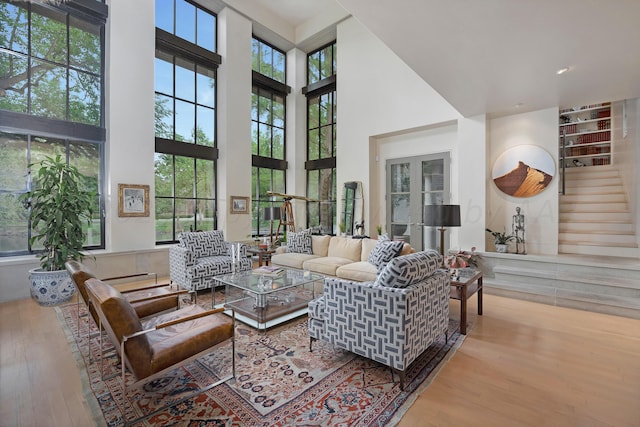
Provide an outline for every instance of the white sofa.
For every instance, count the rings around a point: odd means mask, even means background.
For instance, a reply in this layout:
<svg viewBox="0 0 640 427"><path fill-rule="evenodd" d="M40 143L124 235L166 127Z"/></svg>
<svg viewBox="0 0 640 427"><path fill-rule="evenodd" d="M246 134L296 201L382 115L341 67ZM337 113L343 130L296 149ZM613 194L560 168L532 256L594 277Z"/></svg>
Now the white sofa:
<svg viewBox="0 0 640 427"><path fill-rule="evenodd" d="M287 247L279 247L271 259L273 265L301 269L305 269L322 274L355 281L376 281L378 267L368 261L370 253L376 246L378 240L366 238L356 239L349 237L344 237L325 235L319 236L311 235L312 254L288 252ZM410 245L405 243L400 254L404 255L415 251Z"/></svg>

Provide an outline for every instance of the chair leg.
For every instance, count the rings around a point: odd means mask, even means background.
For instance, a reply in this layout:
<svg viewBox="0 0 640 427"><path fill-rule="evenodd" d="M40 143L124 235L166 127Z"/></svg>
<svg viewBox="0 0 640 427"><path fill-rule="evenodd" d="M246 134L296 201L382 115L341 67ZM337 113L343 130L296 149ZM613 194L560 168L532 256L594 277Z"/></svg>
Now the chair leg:
<svg viewBox="0 0 640 427"><path fill-rule="evenodd" d="M404 391L406 375L406 370L400 371L391 367L389 367L391 372L392 378L392 382L395 382L394 373L398 372L400 384L400 389Z"/></svg>

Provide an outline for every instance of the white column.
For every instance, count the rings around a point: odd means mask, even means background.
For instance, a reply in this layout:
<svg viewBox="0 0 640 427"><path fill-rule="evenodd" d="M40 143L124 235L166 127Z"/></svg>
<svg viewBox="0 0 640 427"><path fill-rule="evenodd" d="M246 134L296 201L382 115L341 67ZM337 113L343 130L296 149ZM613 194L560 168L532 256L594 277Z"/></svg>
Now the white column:
<svg viewBox="0 0 640 427"><path fill-rule="evenodd" d="M225 8L218 15L218 52L222 57L222 63L218 70L217 122L217 145L219 149L218 172L218 229L223 229L226 240L246 240L251 231L251 214L230 214L230 196L251 197L251 68L252 64L251 47L252 31L251 22L233 10Z"/></svg>

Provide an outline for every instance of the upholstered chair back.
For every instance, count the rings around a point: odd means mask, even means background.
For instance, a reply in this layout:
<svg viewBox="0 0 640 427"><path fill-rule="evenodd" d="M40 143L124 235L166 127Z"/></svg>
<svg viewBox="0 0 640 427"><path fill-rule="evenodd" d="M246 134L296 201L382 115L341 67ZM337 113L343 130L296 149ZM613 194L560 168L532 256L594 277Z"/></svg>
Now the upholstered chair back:
<svg viewBox="0 0 640 427"><path fill-rule="evenodd" d="M84 303L89 306L89 310L96 324L98 324L98 317L96 313L95 308L88 304L89 300L85 284L86 280L97 277L85 266L77 261L72 260L66 262L65 265L66 269L73 280Z"/></svg>
<svg viewBox="0 0 640 427"><path fill-rule="evenodd" d="M112 342L120 353L120 345L124 337L142 331L142 324L135 310L122 294L112 286L95 278L91 278L85 283L91 299L96 306L98 313L102 320L102 325L109 335ZM130 364L130 368L137 378L146 378L150 373L149 368L152 355L150 345L146 336L142 335L127 341L125 347L126 357Z"/></svg>

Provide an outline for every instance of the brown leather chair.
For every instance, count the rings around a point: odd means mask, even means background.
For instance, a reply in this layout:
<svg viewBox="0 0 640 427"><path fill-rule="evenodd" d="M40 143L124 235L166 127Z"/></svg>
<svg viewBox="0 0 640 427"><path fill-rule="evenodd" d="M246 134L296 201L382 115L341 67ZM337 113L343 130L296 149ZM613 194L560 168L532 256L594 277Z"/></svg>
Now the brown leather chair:
<svg viewBox="0 0 640 427"><path fill-rule="evenodd" d="M90 300L99 317L99 327L104 329L120 355L122 363L122 383L126 393L125 365L136 379L135 384L146 382L173 368L211 352L212 348L231 340L232 362L232 374L184 398L184 400L235 377L234 313L230 318L222 313L225 309L206 310L195 304L142 321L140 320L131 304L120 292L108 284L94 278L86 280L86 289Z"/></svg>
<svg viewBox="0 0 640 427"><path fill-rule="evenodd" d="M179 295L188 292L184 290L173 290L166 284L158 285L154 285L122 292L132 305L138 316L142 318L169 310L177 310L179 307ZM98 318L94 308L90 305L85 285L86 280L97 277L86 266L77 261L67 261L65 264L66 269L74 281L82 300L89 311L97 326ZM129 275L106 278L102 279L104 281L118 280L139 277L149 275L149 273L138 273ZM80 314L78 320L78 331L80 331L79 323L80 319ZM80 297L77 302L80 304Z"/></svg>

